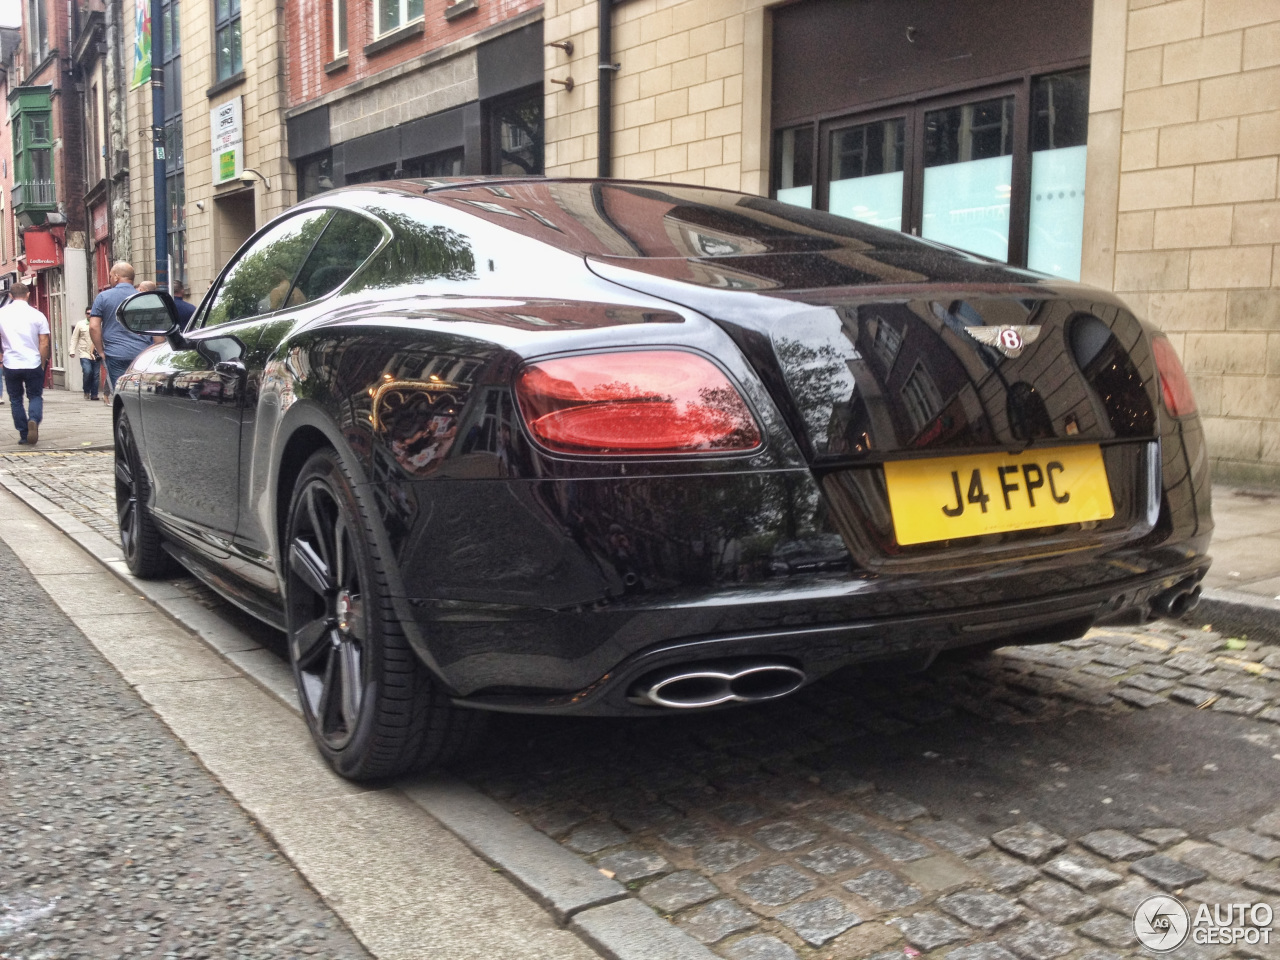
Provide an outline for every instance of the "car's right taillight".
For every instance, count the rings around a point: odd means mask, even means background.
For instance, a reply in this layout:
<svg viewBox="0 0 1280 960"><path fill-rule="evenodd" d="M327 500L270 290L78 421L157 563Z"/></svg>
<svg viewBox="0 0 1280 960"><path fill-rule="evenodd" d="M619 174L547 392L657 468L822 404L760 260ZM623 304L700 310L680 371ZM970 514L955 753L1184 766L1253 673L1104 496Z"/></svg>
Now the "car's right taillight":
<svg viewBox="0 0 1280 960"><path fill-rule="evenodd" d="M761 445L761 435L752 413L734 385L718 367L703 356L679 350L634 350L576 355L538 361L523 368L516 380L516 393L523 418L534 438L544 447L561 453L595 455L654 455L747 452Z"/></svg>
<svg viewBox="0 0 1280 960"><path fill-rule="evenodd" d="M1151 341L1165 406L1172 415L1179 417L1194 413L1197 409L1193 393L1185 372L1171 343L1166 337L1157 335Z"/></svg>

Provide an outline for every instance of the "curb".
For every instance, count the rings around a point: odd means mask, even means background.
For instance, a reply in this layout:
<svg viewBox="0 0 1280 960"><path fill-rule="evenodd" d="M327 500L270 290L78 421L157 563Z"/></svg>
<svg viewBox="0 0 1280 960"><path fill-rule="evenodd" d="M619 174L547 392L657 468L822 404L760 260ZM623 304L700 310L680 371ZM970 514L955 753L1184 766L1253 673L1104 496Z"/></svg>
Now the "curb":
<svg viewBox="0 0 1280 960"><path fill-rule="evenodd" d="M1239 591L1207 587L1203 590L1200 604L1182 621L1213 624L1215 631L1247 635L1251 638L1280 644L1280 601L1263 596Z"/></svg>
<svg viewBox="0 0 1280 960"><path fill-rule="evenodd" d="M395 788L457 837L472 852L495 867L557 920L608 960L720 960L707 948L629 894L628 890L471 787L445 774ZM0 472L0 485L41 516L162 613L193 634L255 684L300 716L292 672L277 654L167 582L138 580L130 574L117 546L60 507L26 487L7 472Z"/></svg>

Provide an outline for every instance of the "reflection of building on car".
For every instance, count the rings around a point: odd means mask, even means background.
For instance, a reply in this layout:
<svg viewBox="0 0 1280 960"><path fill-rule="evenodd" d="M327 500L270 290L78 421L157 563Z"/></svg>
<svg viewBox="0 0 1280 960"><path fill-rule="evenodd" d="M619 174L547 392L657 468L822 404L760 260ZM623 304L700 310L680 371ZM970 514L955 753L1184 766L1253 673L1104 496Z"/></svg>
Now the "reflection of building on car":
<svg viewBox="0 0 1280 960"><path fill-rule="evenodd" d="M1065 639L1111 617L1179 613L1196 600L1212 527L1204 439L1188 384L1169 343L1112 297L838 217L732 192L644 183L528 180L397 184L325 193L267 226L232 260L187 328L140 356L117 402L117 488L125 553L135 574L157 575L171 555L248 610L286 630L301 702L319 750L347 777L372 778L443 760L468 743L482 710L629 715L784 695L839 668L885 659L921 667L946 651ZM150 333L167 308L162 294L144 294L121 309L127 323Z"/></svg>

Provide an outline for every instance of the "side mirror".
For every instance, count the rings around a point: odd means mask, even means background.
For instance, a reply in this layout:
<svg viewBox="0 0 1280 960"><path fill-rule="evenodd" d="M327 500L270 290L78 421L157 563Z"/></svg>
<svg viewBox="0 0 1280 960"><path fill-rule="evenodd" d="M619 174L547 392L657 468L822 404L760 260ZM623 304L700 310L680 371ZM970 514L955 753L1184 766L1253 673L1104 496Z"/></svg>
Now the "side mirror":
<svg viewBox="0 0 1280 960"><path fill-rule="evenodd" d="M173 300L167 292L156 291L136 294L123 301L117 309L116 318L128 329L137 334L155 337L164 335L177 349L182 345L181 327Z"/></svg>

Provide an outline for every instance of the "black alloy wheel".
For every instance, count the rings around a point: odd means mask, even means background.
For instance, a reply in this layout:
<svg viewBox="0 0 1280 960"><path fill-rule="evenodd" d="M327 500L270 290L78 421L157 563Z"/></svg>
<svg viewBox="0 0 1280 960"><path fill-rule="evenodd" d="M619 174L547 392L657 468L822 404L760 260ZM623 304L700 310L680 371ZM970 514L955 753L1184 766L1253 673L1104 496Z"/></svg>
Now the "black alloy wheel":
<svg viewBox="0 0 1280 960"><path fill-rule="evenodd" d="M289 542L290 652L301 694L315 735L330 749L338 752L348 745L358 725L368 679L365 652L369 634L360 566L356 557L351 524L331 485L316 477L302 488Z"/></svg>
<svg viewBox="0 0 1280 960"><path fill-rule="evenodd" d="M356 497L354 482L334 451L325 448L313 454L302 469L291 499L285 541L288 649L303 712L318 748L338 773L352 780L378 779L447 760L474 740L483 718L475 712L456 709L410 648L390 601L383 567L366 515Z"/></svg>
<svg viewBox="0 0 1280 960"><path fill-rule="evenodd" d="M118 527L125 560L130 570L135 576L146 579L161 576L169 568L169 561L163 549L162 538L150 515L148 505L150 489L128 417L121 411L115 425L115 448L114 471Z"/></svg>

